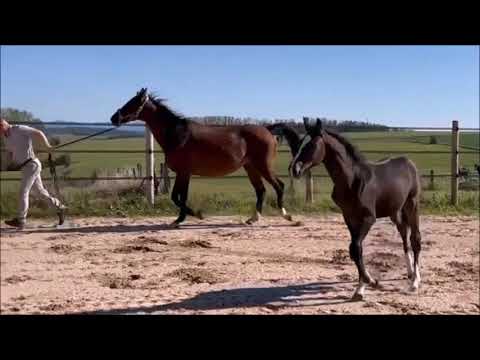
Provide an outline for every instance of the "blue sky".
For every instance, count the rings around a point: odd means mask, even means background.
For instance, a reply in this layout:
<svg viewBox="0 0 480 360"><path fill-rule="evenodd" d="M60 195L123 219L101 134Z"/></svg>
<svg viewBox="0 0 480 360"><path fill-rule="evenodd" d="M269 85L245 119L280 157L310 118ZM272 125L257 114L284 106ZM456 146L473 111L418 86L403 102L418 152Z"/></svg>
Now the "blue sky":
<svg viewBox="0 0 480 360"><path fill-rule="evenodd" d="M331 119L367 121L399 126L450 126L452 119L459 119L462 127L479 127L479 48L471 46L1 46L1 106L18 108L29 111L44 121L104 122L142 87L147 87L166 99L173 109L187 116L219 115L268 119L291 118L301 120L302 116L326 117Z"/></svg>

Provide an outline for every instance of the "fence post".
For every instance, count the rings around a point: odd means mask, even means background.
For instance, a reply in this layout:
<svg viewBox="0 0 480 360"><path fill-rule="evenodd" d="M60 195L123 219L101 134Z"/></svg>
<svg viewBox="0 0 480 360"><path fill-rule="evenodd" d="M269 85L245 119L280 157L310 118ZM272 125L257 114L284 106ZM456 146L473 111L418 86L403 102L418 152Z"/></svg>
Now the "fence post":
<svg viewBox="0 0 480 360"><path fill-rule="evenodd" d="M459 145L459 133L458 120L453 120L452 123L452 130L451 159L451 204L455 206L458 204L458 199L459 175L459 151L458 153Z"/></svg>
<svg viewBox="0 0 480 360"><path fill-rule="evenodd" d="M145 125L145 148L146 160L145 158L146 166L145 165L146 173L146 188L145 186L147 200L150 205L154 206L154 176L153 172L154 166L153 140L153 136L148 126L149 125Z"/></svg>
<svg viewBox="0 0 480 360"><path fill-rule="evenodd" d="M310 204L313 203L313 177L310 170L307 170L305 174L306 190L306 202Z"/></svg>

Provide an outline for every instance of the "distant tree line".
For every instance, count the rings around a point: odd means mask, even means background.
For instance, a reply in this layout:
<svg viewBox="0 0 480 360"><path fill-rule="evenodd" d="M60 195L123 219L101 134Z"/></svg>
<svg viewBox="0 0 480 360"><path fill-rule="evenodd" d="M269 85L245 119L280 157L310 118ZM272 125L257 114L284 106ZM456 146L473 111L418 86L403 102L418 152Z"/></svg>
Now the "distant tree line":
<svg viewBox="0 0 480 360"><path fill-rule="evenodd" d="M304 126L302 121L296 121L293 119L276 119L272 120L249 118L240 118L224 116L208 116L204 117L191 117L192 120L209 125L239 125L252 124L267 125L275 123L284 123L302 133L305 131ZM345 121L331 120L323 118L320 120L322 120L324 127L340 132L376 131L388 131L388 126L373 123L358 121L347 120Z"/></svg>

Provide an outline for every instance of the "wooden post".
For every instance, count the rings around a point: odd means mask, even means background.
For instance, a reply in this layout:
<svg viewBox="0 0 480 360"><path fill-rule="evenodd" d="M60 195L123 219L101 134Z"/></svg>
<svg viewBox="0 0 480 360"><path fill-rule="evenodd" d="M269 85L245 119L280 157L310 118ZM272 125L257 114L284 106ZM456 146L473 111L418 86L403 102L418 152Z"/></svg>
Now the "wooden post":
<svg viewBox="0 0 480 360"><path fill-rule="evenodd" d="M145 124L145 150L146 156L145 160L146 164L145 168L146 170L146 185L145 190L147 199L150 205L154 206L154 182L153 173L154 165L153 142L153 136L148 126Z"/></svg>
<svg viewBox="0 0 480 360"><path fill-rule="evenodd" d="M310 170L309 170L305 173L306 191L306 202L310 204L313 203L313 177Z"/></svg>
<svg viewBox="0 0 480 360"><path fill-rule="evenodd" d="M458 120L453 120L452 123L452 133L451 156L451 204L455 206L458 204L458 199L459 177L459 151L458 153L459 145L459 133Z"/></svg>
<svg viewBox="0 0 480 360"><path fill-rule="evenodd" d="M434 171L432 168L430 171L430 187L429 185L430 190L434 190L435 189L434 184Z"/></svg>

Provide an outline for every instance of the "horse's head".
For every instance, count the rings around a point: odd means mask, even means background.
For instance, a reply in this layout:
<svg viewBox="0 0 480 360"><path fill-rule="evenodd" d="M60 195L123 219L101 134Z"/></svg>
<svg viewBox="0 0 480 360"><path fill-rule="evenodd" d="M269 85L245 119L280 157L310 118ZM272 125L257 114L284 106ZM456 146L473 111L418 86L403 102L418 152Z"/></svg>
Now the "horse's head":
<svg viewBox="0 0 480 360"><path fill-rule="evenodd" d="M289 168L293 177L298 178L302 176L306 171L322 162L325 156L325 143L323 138L324 134L324 129L323 131L321 120L317 119L315 126L310 125L307 118L304 118L304 123L307 134L310 138L310 141L306 142L305 136L299 149L296 155L290 164Z"/></svg>
<svg viewBox="0 0 480 360"><path fill-rule="evenodd" d="M118 126L125 123L139 119L139 117L145 106L149 101L149 96L148 92L146 88L142 88L139 92L124 105L112 115L111 120L112 124Z"/></svg>

